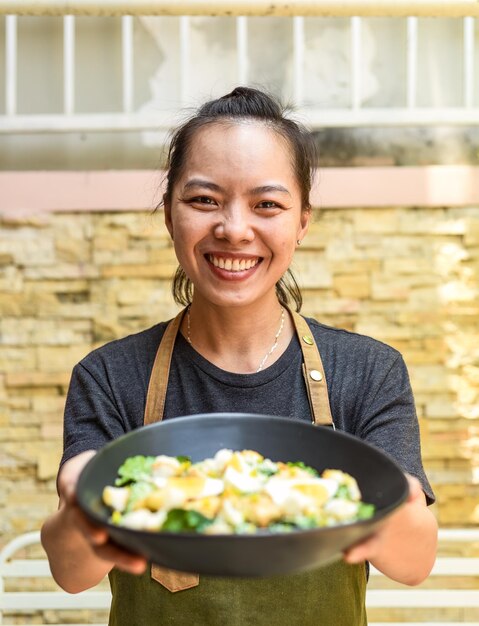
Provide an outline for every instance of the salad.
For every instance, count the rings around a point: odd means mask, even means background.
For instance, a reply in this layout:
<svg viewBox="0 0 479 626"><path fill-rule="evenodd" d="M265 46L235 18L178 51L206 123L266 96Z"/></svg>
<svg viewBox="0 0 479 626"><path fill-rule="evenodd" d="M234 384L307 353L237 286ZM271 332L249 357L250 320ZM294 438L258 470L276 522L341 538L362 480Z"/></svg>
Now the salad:
<svg viewBox="0 0 479 626"><path fill-rule="evenodd" d="M221 449L211 458L195 463L185 456L131 456L120 466L115 484L104 488L103 501L112 510L110 520L114 524L138 530L205 533L211 534L254 533L264 530L271 532L283 532L329 526L371 518L375 509L374 505L362 502L357 482L351 475L336 469L326 469L321 475L314 469L301 462L274 462L251 450L236 451Z"/></svg>

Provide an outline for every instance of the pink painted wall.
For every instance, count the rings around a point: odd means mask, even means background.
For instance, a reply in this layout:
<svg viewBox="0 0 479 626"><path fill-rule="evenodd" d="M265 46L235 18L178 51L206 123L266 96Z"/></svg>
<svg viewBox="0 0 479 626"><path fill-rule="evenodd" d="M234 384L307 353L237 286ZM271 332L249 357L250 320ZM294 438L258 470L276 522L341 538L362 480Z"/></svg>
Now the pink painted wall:
<svg viewBox="0 0 479 626"><path fill-rule="evenodd" d="M130 170L112 171L71 172L67 171L21 171L0 173L0 215L9 215L56 211L69 212L75 211L150 210L161 200L164 172L151 170L134 171ZM479 167L467 166L428 166L420 167L325 168L319 170L312 196L314 206L328 208L406 206L464 206L479 204Z"/></svg>

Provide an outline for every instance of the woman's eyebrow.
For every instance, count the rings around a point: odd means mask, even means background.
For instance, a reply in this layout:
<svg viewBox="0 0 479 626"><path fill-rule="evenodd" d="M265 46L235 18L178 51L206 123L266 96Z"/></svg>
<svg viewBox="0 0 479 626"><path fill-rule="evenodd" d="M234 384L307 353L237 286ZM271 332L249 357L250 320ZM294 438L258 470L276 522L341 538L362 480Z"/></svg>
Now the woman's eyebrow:
<svg viewBox="0 0 479 626"><path fill-rule="evenodd" d="M223 191L222 187L212 182L206 180L200 179L191 179L186 183L184 187L184 192L194 187L200 187L212 190L213 191Z"/></svg>
<svg viewBox="0 0 479 626"><path fill-rule="evenodd" d="M250 190L251 195L259 195L264 193L275 192L285 193L291 196L291 194L288 189L279 184L267 185L256 187Z"/></svg>

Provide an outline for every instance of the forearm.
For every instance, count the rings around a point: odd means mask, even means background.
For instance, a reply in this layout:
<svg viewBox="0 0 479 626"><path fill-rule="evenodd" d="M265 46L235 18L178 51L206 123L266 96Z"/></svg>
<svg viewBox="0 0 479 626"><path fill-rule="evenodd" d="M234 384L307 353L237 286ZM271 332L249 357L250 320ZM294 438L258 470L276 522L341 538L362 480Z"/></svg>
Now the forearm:
<svg viewBox="0 0 479 626"><path fill-rule="evenodd" d="M409 506L404 506L390 521L385 527L381 539L381 545L376 557L371 559L371 563L379 570L390 578L404 584L413 585L419 584L429 575L435 560L437 544L437 522L432 512L424 505L414 503Z"/></svg>
<svg viewBox="0 0 479 626"><path fill-rule="evenodd" d="M98 557L84 535L71 521L63 506L45 522L41 531L42 543L47 554L53 576L56 582L65 590L71 593L77 593L98 584L111 569L113 564Z"/></svg>

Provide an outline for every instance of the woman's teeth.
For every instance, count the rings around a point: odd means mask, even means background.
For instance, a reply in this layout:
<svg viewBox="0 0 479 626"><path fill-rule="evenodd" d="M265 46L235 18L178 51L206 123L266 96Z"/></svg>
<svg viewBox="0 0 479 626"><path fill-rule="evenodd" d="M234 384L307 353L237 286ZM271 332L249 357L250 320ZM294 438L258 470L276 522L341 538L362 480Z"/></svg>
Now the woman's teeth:
<svg viewBox="0 0 479 626"><path fill-rule="evenodd" d="M242 271L247 270L253 267L258 263L259 259L235 259L219 257L216 257L212 255L208 255L209 261L216 267L227 270L232 271Z"/></svg>

